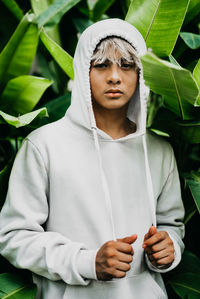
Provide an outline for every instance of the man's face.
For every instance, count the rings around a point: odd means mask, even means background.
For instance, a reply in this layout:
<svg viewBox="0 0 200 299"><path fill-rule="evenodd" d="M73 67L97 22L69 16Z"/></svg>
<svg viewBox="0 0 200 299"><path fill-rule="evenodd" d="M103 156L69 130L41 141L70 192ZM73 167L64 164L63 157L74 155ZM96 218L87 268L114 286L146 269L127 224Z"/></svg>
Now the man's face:
<svg viewBox="0 0 200 299"><path fill-rule="evenodd" d="M130 99L133 95L137 87L138 75L133 64L125 61L118 52L117 54L119 57L120 65L113 63L108 59L104 63L96 64L92 63L90 73L90 80L91 90L93 103L95 109L102 108L109 110L124 108L128 103Z"/></svg>

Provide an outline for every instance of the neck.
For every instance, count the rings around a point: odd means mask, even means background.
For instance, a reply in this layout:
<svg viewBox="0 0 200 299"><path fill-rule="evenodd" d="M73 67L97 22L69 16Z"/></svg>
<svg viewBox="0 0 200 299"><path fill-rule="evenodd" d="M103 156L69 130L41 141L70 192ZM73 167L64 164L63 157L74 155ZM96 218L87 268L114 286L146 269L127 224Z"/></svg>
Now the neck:
<svg viewBox="0 0 200 299"><path fill-rule="evenodd" d="M121 109L116 109L108 110L98 106L98 110L96 106L97 105L94 101L93 103L93 108L96 121L97 127L106 133L114 139L116 139L124 137L131 133L134 133L136 130L136 125L131 122L126 117L128 105L124 107Z"/></svg>

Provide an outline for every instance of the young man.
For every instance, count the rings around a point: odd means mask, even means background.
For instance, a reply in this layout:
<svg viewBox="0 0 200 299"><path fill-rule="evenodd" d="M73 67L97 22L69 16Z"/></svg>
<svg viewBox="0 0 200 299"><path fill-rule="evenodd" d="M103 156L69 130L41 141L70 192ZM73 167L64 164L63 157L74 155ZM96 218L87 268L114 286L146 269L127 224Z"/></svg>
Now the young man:
<svg viewBox="0 0 200 299"><path fill-rule="evenodd" d="M37 298L54 299L64 298L75 299L110 299L167 298L163 282L160 273L173 269L180 261L183 248L183 206L181 201L178 174L172 149L165 141L146 132L146 101L148 90L144 83L141 63L139 57L146 52L145 42L140 34L134 27L122 20L112 19L99 22L91 26L81 35L74 58L75 77L72 94L72 103L63 119L34 131L26 138L16 158L10 178L8 194L0 219L0 252L17 267L31 270L38 287Z"/></svg>

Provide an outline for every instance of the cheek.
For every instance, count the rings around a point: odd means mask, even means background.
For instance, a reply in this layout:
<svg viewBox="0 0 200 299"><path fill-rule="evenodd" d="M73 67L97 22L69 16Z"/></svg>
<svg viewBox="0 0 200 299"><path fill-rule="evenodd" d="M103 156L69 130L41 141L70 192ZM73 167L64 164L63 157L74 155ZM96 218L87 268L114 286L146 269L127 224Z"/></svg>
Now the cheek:
<svg viewBox="0 0 200 299"><path fill-rule="evenodd" d="M98 89L98 85L99 79L98 81L98 76L91 71L90 76L90 85L92 93L94 93L94 91Z"/></svg>
<svg viewBox="0 0 200 299"><path fill-rule="evenodd" d="M137 82L138 82L137 78L133 77L135 78L132 78L130 81L130 78L129 78L127 86L129 93L132 94L134 93L137 87Z"/></svg>

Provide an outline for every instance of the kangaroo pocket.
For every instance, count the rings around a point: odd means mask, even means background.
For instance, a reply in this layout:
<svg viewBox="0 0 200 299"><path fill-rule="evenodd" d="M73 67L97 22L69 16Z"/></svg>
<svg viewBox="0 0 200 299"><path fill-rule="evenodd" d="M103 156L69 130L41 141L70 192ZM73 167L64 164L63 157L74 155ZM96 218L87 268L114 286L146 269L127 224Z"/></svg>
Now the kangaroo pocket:
<svg viewBox="0 0 200 299"><path fill-rule="evenodd" d="M77 298L86 299L119 299L123 298L130 299L141 299L145 298L152 299L167 299L167 298L163 291L153 278L149 272L145 271L143 273L133 276L121 279L117 279L110 281L102 282L104 281L93 281L87 286L77 286L67 285L63 299L79 299Z"/></svg>

